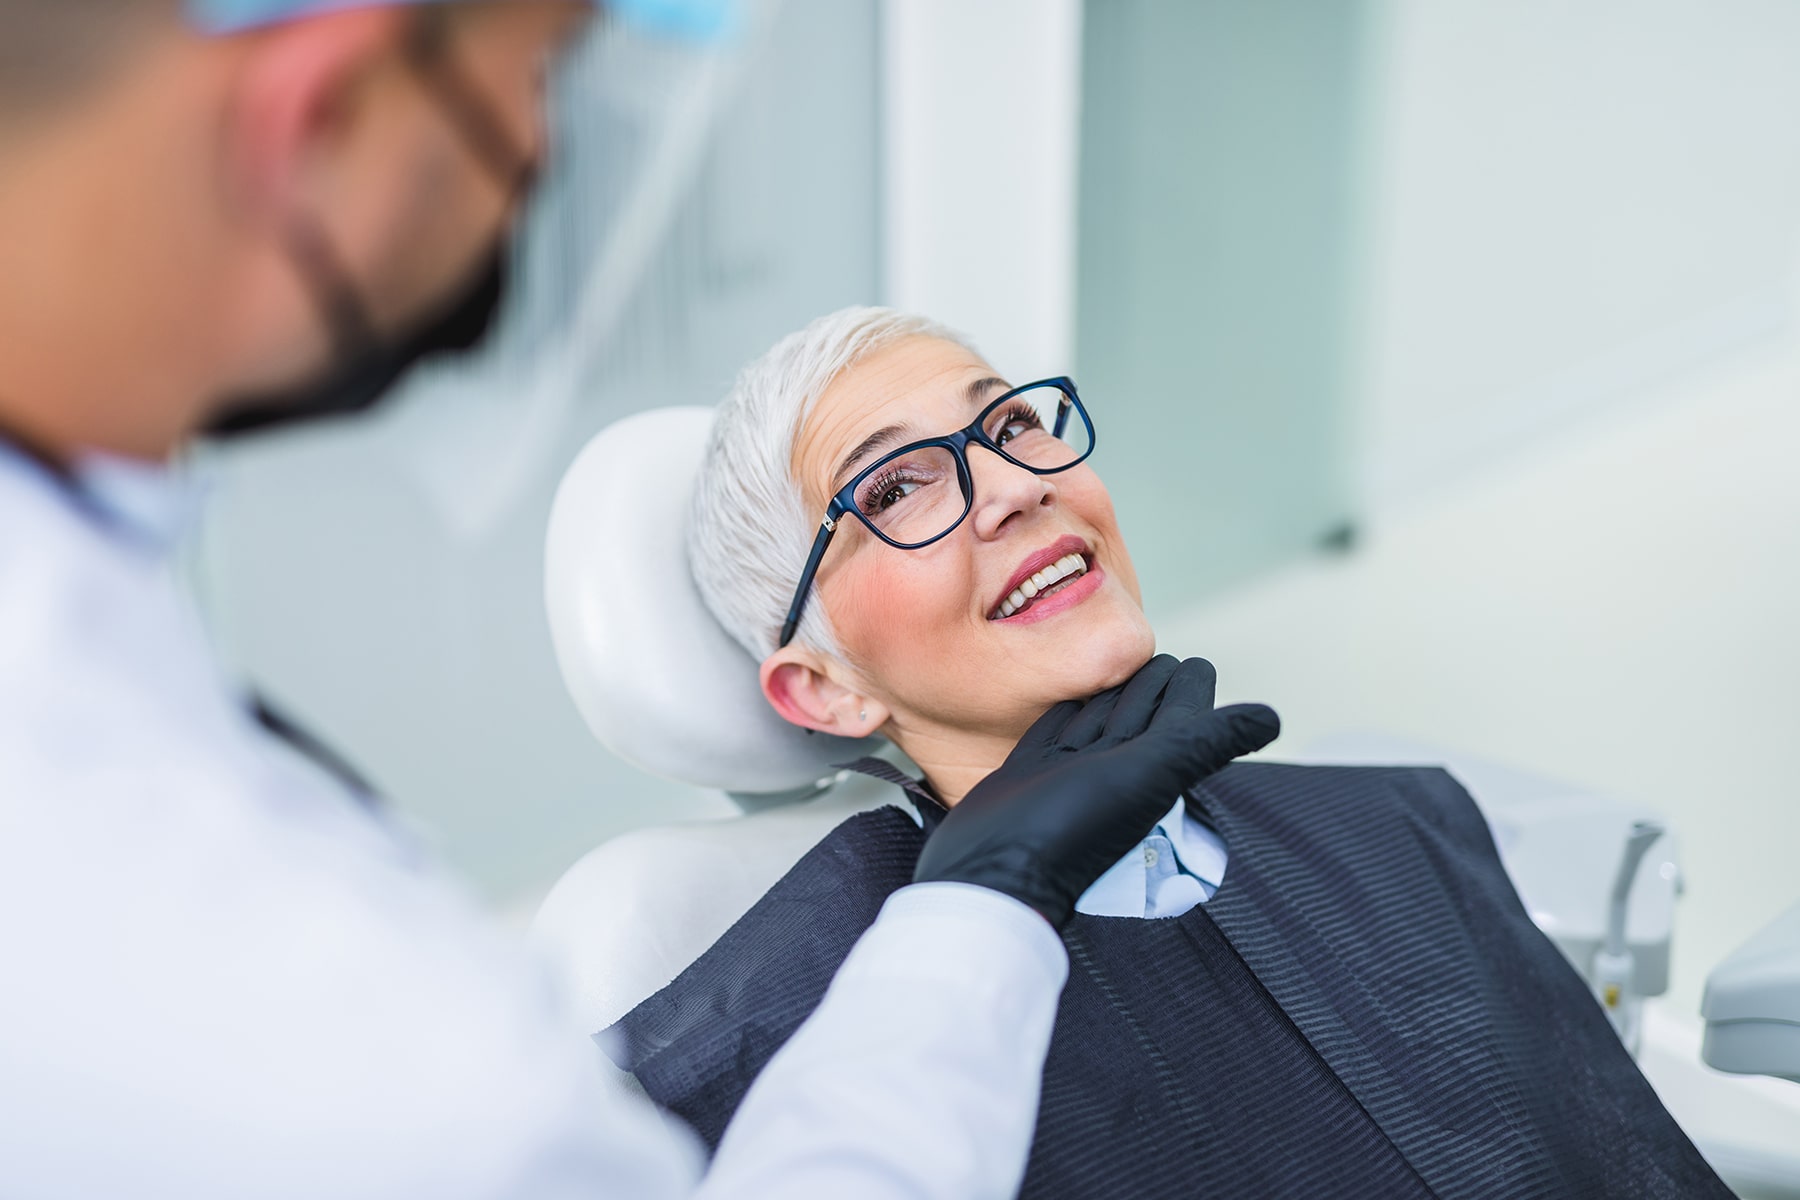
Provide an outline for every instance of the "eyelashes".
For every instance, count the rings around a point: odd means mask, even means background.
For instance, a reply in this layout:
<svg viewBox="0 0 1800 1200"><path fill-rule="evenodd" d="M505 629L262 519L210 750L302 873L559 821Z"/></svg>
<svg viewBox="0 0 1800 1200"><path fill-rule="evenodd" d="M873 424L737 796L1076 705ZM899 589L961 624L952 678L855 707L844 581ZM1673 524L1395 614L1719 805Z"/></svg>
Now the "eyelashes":
<svg viewBox="0 0 1800 1200"><path fill-rule="evenodd" d="M906 470L897 468L883 471L880 475L866 482L858 502L862 511L871 515L892 506L883 502L893 489L912 484L915 488L923 483ZM893 502L905 498L906 493Z"/></svg>

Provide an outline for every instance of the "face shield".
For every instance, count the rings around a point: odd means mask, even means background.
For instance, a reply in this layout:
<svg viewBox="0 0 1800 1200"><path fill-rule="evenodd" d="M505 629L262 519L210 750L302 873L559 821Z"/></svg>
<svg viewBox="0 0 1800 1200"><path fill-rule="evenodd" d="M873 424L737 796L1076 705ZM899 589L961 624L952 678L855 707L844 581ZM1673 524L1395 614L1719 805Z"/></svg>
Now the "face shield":
<svg viewBox="0 0 1800 1200"><path fill-rule="evenodd" d="M650 34L696 41L715 41L734 32L740 0L603 0L591 1L609 19ZM449 2L445 0L186 0L185 10L192 26L211 34L234 33L310 15L367 6L372 2L394 5Z"/></svg>
<svg viewBox="0 0 1800 1200"><path fill-rule="evenodd" d="M413 449L404 458L421 493L437 510L451 536L478 540L499 526L535 486L558 475L591 422L582 419L602 378L629 366L656 334L633 314L656 291L679 221L691 208L723 115L730 111L746 63L757 56L757 28L753 24L729 39L702 42L654 37L627 26L599 26L575 49L552 84L552 154L510 248L510 287L488 337L476 353L427 363L404 382L395 397L393 435Z"/></svg>
<svg viewBox="0 0 1800 1200"><path fill-rule="evenodd" d="M257 435L322 418L352 416L404 396L418 396L414 406L446 410L423 416L448 432L439 438L420 430L417 444L439 448L425 455L420 480L439 497L450 526L478 537L518 495L567 417L580 383L611 339L626 297L635 292L696 172L731 79L741 12L736 0L626 0L600 6L611 20L597 24L555 78L549 105L554 171L543 189L480 91L435 36L414 38L413 65L477 160L509 192L532 204L485 258L488 264L431 319L391 334L377 334L356 281L316 226L301 225L290 239L290 255L331 336L335 357L318 376L266 396L247 396L225 403L211 432L215 438ZM190 0L190 16L204 30L226 35L351 5L348 0ZM602 136L579 136L593 118ZM484 466L464 461L478 447ZM507 401L483 406L476 395Z"/></svg>
<svg viewBox="0 0 1800 1200"><path fill-rule="evenodd" d="M666 37L621 20L601 22L567 54L551 84L550 147L537 188L507 249L512 283L485 341L472 353L422 362L375 411L199 449L212 500L187 569L216 640L234 668L368 773L385 796L442 832L444 855L499 895L542 875L544 846L586 844L633 824L729 811L724 799L645 776L605 753L582 723L559 674L545 618L542 557L552 498L569 464L596 431L646 408L717 403L743 364L816 314L879 294L880 22L877 0L763 0L739 5L727 34L712 42Z"/></svg>

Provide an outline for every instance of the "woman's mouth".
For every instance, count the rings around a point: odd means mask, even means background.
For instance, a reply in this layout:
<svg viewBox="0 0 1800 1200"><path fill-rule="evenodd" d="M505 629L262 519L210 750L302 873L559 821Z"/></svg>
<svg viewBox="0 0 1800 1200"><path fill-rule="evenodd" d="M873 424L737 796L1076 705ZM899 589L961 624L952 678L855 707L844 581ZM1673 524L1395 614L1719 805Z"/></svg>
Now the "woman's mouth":
<svg viewBox="0 0 1800 1200"><path fill-rule="evenodd" d="M1081 553L1070 553L1023 580L1000 604L989 616L989 620L1002 620L1030 610L1035 603L1056 595L1087 574L1090 565Z"/></svg>

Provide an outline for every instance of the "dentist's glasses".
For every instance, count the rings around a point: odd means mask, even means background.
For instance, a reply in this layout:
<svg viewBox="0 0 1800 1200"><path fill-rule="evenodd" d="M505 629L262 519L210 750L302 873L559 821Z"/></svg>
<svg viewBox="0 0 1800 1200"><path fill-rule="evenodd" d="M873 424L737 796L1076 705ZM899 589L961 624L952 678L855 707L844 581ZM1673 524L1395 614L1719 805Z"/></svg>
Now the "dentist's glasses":
<svg viewBox="0 0 1800 1200"><path fill-rule="evenodd" d="M966 452L973 443L1034 474L1049 475L1074 467L1091 454L1095 442L1093 425L1070 378L1058 377L1015 388L992 401L968 427L946 436L910 443L886 454L861 471L831 498L784 622L778 645L786 646L794 635L821 560L845 514L852 514L887 544L903 550L920 549L950 534L972 510L974 493Z"/></svg>

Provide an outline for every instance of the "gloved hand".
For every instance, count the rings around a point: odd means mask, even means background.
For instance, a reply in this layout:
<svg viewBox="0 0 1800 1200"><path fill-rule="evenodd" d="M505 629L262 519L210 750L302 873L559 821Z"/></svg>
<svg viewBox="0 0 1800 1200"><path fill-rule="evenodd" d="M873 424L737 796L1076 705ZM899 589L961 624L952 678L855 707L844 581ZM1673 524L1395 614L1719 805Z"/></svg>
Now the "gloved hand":
<svg viewBox="0 0 1800 1200"><path fill-rule="evenodd" d="M1215 671L1208 661L1159 655L1123 684L1087 700L1061 702L1034 723L1002 765L967 794L928 840L915 870L914 882L962 882L987 887L1022 900L1060 928L1070 918L1077 898L1151 830L1184 790L1238 757L1266 746L1279 732L1279 717L1265 705L1236 705L1214 711Z"/></svg>

